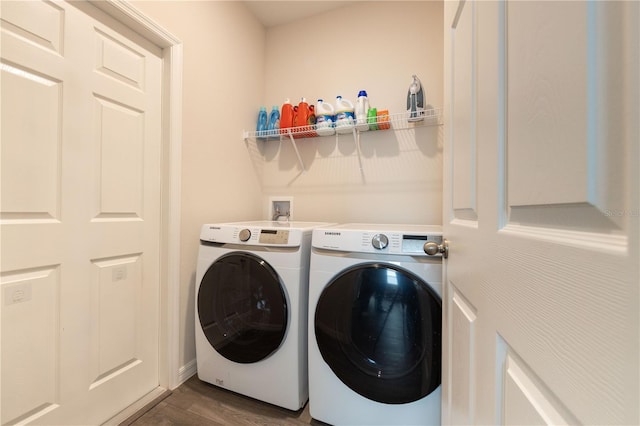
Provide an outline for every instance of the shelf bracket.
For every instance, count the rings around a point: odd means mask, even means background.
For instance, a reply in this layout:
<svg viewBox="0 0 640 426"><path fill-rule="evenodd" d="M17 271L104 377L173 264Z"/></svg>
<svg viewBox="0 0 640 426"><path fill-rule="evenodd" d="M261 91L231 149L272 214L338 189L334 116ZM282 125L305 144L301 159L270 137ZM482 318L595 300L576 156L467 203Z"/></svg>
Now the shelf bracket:
<svg viewBox="0 0 640 426"><path fill-rule="evenodd" d="M363 176L364 172L363 168L361 151L360 144L360 132L356 130L355 126L354 125L353 132L354 142L356 146L356 148L359 164L360 171Z"/></svg>
<svg viewBox="0 0 640 426"><path fill-rule="evenodd" d="M299 165L302 171L302 173L306 173L306 170L302 159L296 144L293 136L291 133L290 129L287 129L287 135L288 135L296 155L299 163Z"/></svg>

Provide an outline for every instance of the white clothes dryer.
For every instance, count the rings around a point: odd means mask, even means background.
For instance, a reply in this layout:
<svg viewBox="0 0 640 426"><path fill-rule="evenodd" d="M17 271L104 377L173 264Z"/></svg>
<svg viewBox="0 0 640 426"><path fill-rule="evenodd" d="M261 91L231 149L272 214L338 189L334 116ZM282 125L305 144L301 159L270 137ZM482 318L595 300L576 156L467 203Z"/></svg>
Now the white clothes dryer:
<svg viewBox="0 0 640 426"><path fill-rule="evenodd" d="M314 229L313 233L310 272L309 305L309 395L310 413L313 418L334 425L440 425L441 388L442 254L430 255L424 253L442 245L442 232L440 226L345 224Z"/></svg>
<svg viewBox="0 0 640 426"><path fill-rule="evenodd" d="M196 275L195 338L198 377L204 381L247 396L292 410L301 409L308 399L307 348L308 280L311 232L314 227L329 224L312 222L283 222L258 221L218 224L206 224L202 226Z"/></svg>

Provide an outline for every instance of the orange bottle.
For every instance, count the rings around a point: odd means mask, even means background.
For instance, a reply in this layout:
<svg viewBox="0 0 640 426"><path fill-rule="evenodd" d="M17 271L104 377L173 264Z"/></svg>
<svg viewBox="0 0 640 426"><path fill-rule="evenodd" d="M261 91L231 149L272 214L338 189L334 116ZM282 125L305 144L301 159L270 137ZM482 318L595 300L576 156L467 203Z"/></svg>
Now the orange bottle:
<svg viewBox="0 0 640 426"><path fill-rule="evenodd" d="M307 129L308 124L310 115L310 111L309 106L304 97L303 97L297 107L297 110L294 119L294 125L297 134L294 135L294 137L307 137L308 135L304 133Z"/></svg>
<svg viewBox="0 0 640 426"><path fill-rule="evenodd" d="M294 109L290 102L291 101L287 98L282 106L280 121L280 134L287 134L287 129L293 127L294 123Z"/></svg>

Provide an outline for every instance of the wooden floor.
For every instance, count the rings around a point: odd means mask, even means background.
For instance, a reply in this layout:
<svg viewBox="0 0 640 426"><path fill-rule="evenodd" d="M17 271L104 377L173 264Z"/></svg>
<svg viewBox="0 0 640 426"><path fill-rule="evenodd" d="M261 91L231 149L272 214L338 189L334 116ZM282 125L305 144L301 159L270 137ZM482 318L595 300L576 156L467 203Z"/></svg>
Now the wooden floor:
<svg viewBox="0 0 640 426"><path fill-rule="evenodd" d="M309 413L308 403L302 410L294 412L222 389L199 380L196 375L189 379L165 398L147 411L143 410L130 418L119 426L176 425L248 425L253 426L314 425L318 426L327 424L312 419Z"/></svg>

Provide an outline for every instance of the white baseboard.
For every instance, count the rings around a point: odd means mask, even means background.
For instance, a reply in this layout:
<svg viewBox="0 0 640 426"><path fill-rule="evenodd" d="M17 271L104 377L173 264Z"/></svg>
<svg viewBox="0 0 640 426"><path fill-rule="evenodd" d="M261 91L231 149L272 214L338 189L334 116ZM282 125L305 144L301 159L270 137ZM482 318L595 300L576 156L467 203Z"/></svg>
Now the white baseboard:
<svg viewBox="0 0 640 426"><path fill-rule="evenodd" d="M153 390L136 402L104 423L103 426L112 426L120 424L143 408L148 404L166 393L169 394L170 392L162 387L158 387ZM197 373L197 366L196 359L194 359L178 369L178 382L172 390L176 388Z"/></svg>
<svg viewBox="0 0 640 426"><path fill-rule="evenodd" d="M137 401L113 417L102 424L104 426L114 426L119 425L134 415L157 399L160 400L167 397L171 392L161 387L157 387Z"/></svg>
<svg viewBox="0 0 640 426"><path fill-rule="evenodd" d="M197 373L197 366L196 359L193 359L186 364L181 367L178 371L178 382L173 389L177 388L180 385Z"/></svg>

